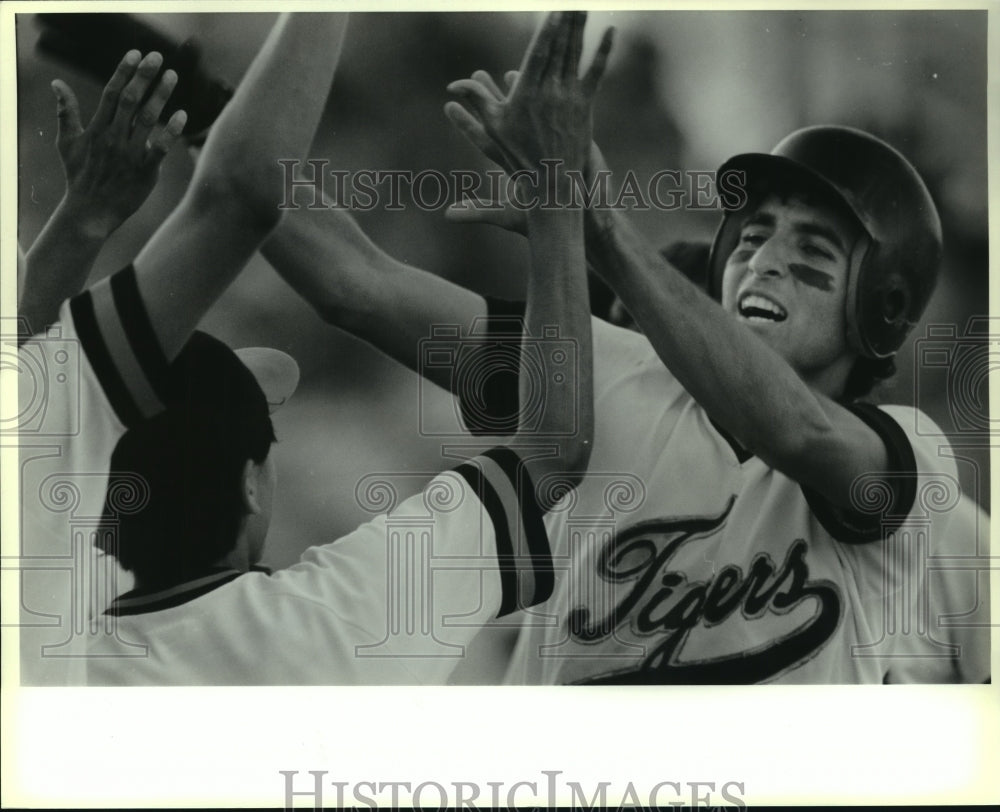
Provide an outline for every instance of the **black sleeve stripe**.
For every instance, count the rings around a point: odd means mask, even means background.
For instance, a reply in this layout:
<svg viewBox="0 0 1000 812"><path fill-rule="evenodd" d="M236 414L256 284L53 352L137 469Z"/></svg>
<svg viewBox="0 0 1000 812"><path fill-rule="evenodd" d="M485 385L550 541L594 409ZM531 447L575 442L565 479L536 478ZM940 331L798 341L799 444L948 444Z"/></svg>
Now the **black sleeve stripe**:
<svg viewBox="0 0 1000 812"><path fill-rule="evenodd" d="M915 501L917 482L917 467L911 444L904 431L891 416L871 404L855 403L847 407L874 430L882 440L887 451L886 481L892 493L891 504L882 513L864 513L860 511L839 508L832 504L817 492L803 486L802 491L813 514L824 528L838 541L855 544L878 541L904 523Z"/></svg>
<svg viewBox="0 0 1000 812"><path fill-rule="evenodd" d="M163 410L163 404L150 383L130 342L125 330L113 297L111 286L105 280L95 285L92 291L93 308L98 325L103 336L108 354L129 391L133 401L143 417L153 416Z"/></svg>
<svg viewBox="0 0 1000 812"><path fill-rule="evenodd" d="M505 447L497 447L486 452L484 456L495 461L515 488L524 536L532 561L536 582L536 589L531 605L543 602L551 596L554 589L554 568L549 539L543 520L544 512L537 500L535 486L526 467L515 451Z"/></svg>
<svg viewBox="0 0 1000 812"><path fill-rule="evenodd" d="M534 486L517 454L506 448L496 448L454 469L465 478L486 509L494 529L502 594L498 617L541 603L552 595L554 584L554 567L541 511L535 499Z"/></svg>
<svg viewBox="0 0 1000 812"><path fill-rule="evenodd" d="M487 481L493 485L505 512L512 546L512 556L511 561L517 583L515 595L518 609L538 604L539 585L537 582L535 560L526 541L526 537L519 509L519 502L515 486L495 461L483 455L477 461Z"/></svg>
<svg viewBox="0 0 1000 812"><path fill-rule="evenodd" d="M486 334L478 336L484 341L484 348L473 356L475 364L482 370L488 370L489 374L466 376L477 383L477 391L471 392L460 386L457 392L462 421L467 430L473 435L508 436L516 433L519 413L519 394L517 378L525 304L486 296L488 316Z"/></svg>
<svg viewBox="0 0 1000 812"><path fill-rule="evenodd" d="M111 277L111 288L116 310L129 343L149 382L161 401L167 401L167 383L169 372L169 363L150 322L147 310L138 288L134 267L130 266Z"/></svg>
<svg viewBox="0 0 1000 812"><path fill-rule="evenodd" d="M492 485L505 514L511 546L511 564L516 582L514 596L516 604L515 609L523 608L534 604L537 591L534 562L525 542L515 487L495 462L484 455L476 459L486 481Z"/></svg>
<svg viewBox="0 0 1000 812"><path fill-rule="evenodd" d="M466 479L473 491L487 510L494 528L498 566L501 583L501 605L496 617L508 615L516 609L517 577L514 565L513 547L510 536L506 513L497 494L472 461L459 466L454 470Z"/></svg>
<svg viewBox="0 0 1000 812"><path fill-rule="evenodd" d="M70 310L76 331L88 360L107 398L120 422L126 426L132 426L141 419L141 413L132 398L109 353L95 316L93 300L89 291L85 291L70 302Z"/></svg>
<svg viewBox="0 0 1000 812"><path fill-rule="evenodd" d="M885 412L871 404L855 403L850 409L880 435L887 449L888 461L887 471L893 475L890 483L893 487L894 502L886 513L894 519L894 527L901 525L911 512L916 498L917 488L917 464L910 440L898 422Z"/></svg>

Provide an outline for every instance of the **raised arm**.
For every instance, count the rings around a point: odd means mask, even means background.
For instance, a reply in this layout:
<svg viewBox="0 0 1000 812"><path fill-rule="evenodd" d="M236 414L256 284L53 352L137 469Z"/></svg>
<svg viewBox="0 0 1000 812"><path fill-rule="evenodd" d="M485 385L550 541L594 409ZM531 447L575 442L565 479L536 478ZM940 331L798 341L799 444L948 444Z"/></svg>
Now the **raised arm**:
<svg viewBox="0 0 1000 812"><path fill-rule="evenodd" d="M317 312L325 321L365 341L412 370L420 372L419 353L420 341L430 335L432 324L468 326L477 317L487 314L485 298L437 275L396 260L372 242L347 211L335 208L309 208L312 191L300 188L295 193L303 196L298 206L287 211L281 224L266 241L260 251L280 274ZM451 375L446 368L431 366L422 370L430 380L448 390L452 384Z"/></svg>
<svg viewBox="0 0 1000 812"><path fill-rule="evenodd" d="M175 72L167 70L150 92L163 60L156 51L143 57L134 49L124 56L105 88L98 108L86 128L82 126L78 101L72 89L60 79L51 84L57 100L58 133L56 143L66 179L64 196L27 254L27 270L19 296L19 315L30 331L21 340L56 321L61 302L81 291L98 253L110 234L140 207L155 186L161 160L182 131L187 117L184 111L175 111L161 131L152 129L178 81ZM144 98L149 90L149 98L137 112L134 100Z"/></svg>
<svg viewBox="0 0 1000 812"><path fill-rule="evenodd" d="M141 252L135 262L137 282L153 328L168 359L174 357L204 313L279 222L283 175L280 159L304 159L324 107L341 50L348 15L320 13L282 14L231 100L213 126L185 198Z"/></svg>
<svg viewBox="0 0 1000 812"><path fill-rule="evenodd" d="M713 419L770 465L842 507L851 506L851 487L859 475L887 468L888 452L878 433L819 386L809 384L779 354L694 285L643 238L621 212L591 208L586 213L587 262L618 295L663 362ZM505 96L489 78L478 71L474 78L451 84L450 88L464 99L466 108L454 103L448 109L449 118L484 154L510 169L510 150L504 147L505 132L490 124L488 105L504 103ZM485 208L449 212L451 219L495 223L516 231L522 227L514 216L499 216ZM592 144L588 168L590 173L606 169L600 151Z"/></svg>
<svg viewBox="0 0 1000 812"><path fill-rule="evenodd" d="M528 211L527 222L531 259L524 335L519 376L522 410L515 444L539 439L554 440L558 449L555 457L535 457L526 464L535 483L551 473L569 473L578 482L590 458L593 429L592 342L583 237L583 211L572 195L572 184L564 171L555 172L556 200L565 202L553 207L535 206ZM611 47L611 31L606 31L596 57L582 78L578 74L586 12L551 13L535 36L525 56L526 71L503 102L481 97L481 110L489 126L503 132L502 142L511 165L542 177L546 160L561 157L564 170L582 170L591 140L593 98ZM553 349L567 339L575 345L577 367L575 385L560 385L559 368ZM542 415L538 427L524 425L536 374L530 359L539 361L544 381Z"/></svg>
<svg viewBox="0 0 1000 812"><path fill-rule="evenodd" d="M707 412L746 446L771 465L844 507L850 505L850 488L857 475L886 469L887 451L874 430L818 387L808 384L783 357L701 291L646 243L622 214L615 212L588 230L588 246L603 277L613 287L670 370Z"/></svg>

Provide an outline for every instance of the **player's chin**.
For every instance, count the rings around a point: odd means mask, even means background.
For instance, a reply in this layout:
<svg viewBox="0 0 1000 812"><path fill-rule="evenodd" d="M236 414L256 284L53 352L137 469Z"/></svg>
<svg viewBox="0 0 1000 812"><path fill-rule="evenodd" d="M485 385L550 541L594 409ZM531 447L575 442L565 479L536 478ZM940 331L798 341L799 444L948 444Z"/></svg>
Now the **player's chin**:
<svg viewBox="0 0 1000 812"><path fill-rule="evenodd" d="M738 320L752 330L757 333L763 336L772 335L783 335L786 331L787 319L778 320L760 317L747 317L742 315L738 315Z"/></svg>

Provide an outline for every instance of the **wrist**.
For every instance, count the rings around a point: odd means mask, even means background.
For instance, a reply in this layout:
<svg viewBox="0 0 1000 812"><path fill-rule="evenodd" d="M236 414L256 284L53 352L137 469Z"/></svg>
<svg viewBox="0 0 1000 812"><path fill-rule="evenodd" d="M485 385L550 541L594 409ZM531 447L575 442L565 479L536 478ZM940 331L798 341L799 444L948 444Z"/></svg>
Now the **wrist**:
<svg viewBox="0 0 1000 812"><path fill-rule="evenodd" d="M564 168L559 166L552 172L549 166L538 172L536 184L532 190L532 205L525 206L523 210L528 218L556 215L564 217L573 214L580 214L583 209L578 183L565 174Z"/></svg>
<svg viewBox="0 0 1000 812"><path fill-rule="evenodd" d="M585 231L587 248L600 254L606 252L613 244L616 231L616 212L609 208L601 208L591 207L585 211Z"/></svg>
<svg viewBox="0 0 1000 812"><path fill-rule="evenodd" d="M529 237L533 231L544 229L551 231L555 230L563 234L576 233L576 239L580 240L581 249L583 248L584 220L582 209L575 205L561 202L558 206L546 206L536 205L525 212Z"/></svg>
<svg viewBox="0 0 1000 812"><path fill-rule="evenodd" d="M57 208L55 215L64 228L71 232L74 238L83 241L101 243L106 240L119 224L115 218L103 212L90 201L67 191Z"/></svg>

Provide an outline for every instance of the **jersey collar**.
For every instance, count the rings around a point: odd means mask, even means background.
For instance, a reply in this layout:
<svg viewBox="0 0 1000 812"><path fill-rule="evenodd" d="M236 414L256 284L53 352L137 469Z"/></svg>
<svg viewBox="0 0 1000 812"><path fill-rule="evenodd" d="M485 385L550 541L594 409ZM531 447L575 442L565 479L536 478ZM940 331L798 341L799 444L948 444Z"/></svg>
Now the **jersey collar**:
<svg viewBox="0 0 1000 812"><path fill-rule="evenodd" d="M112 616L121 616L143 614L171 608L185 603L203 595L235 579L244 573L235 569L227 568L213 570L197 578L154 591L146 591L138 589L128 592L114 600L104 614Z"/></svg>

